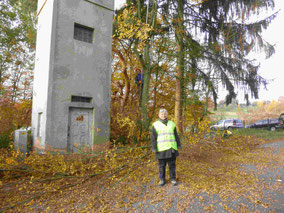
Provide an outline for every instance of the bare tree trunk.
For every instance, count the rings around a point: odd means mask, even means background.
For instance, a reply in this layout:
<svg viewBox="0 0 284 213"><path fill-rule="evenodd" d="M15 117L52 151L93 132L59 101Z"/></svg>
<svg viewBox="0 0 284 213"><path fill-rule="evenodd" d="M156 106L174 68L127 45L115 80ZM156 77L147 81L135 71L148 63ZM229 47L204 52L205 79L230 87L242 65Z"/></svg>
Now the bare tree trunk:
<svg viewBox="0 0 284 213"><path fill-rule="evenodd" d="M143 69L144 79L144 83L141 103L142 125L145 131L148 131L150 122L148 114L148 104L149 96L148 98L149 92L150 81L151 69L151 58L149 52L151 48L150 49L151 41L151 36L146 42L144 49L144 53L143 56L138 52L137 48L133 48L142 65ZM149 25L154 28L156 24L157 10L157 0L153 0L153 4L151 10L151 17L148 22ZM142 20L141 12L143 11L142 5L140 0L138 0L138 8L137 12L138 14L138 18Z"/></svg>
<svg viewBox="0 0 284 213"><path fill-rule="evenodd" d="M130 89L130 80L127 72L127 68L125 59L120 51L116 49L113 46L112 50L117 54L122 65L122 72L124 76L125 82L125 90L120 101L121 110L123 110L125 105L126 104L129 97Z"/></svg>
<svg viewBox="0 0 284 213"><path fill-rule="evenodd" d="M178 54L177 59L176 74L176 78L175 109L175 118L178 129L182 134L183 132L183 121L182 117L183 101L183 96L184 84L183 86L184 80L184 42L183 37L184 33L183 32L184 28L183 21L183 14L184 4L183 0L178 0L178 18L179 20L175 29L176 30L177 50Z"/></svg>
<svg viewBox="0 0 284 213"><path fill-rule="evenodd" d="M176 83L175 100L175 118L177 125L179 131L182 132L182 79L183 77L182 72L182 68L180 62L177 63L176 72ZM181 53L181 47L182 46L178 45L178 51L180 55ZM178 61L180 60L180 56L178 56Z"/></svg>

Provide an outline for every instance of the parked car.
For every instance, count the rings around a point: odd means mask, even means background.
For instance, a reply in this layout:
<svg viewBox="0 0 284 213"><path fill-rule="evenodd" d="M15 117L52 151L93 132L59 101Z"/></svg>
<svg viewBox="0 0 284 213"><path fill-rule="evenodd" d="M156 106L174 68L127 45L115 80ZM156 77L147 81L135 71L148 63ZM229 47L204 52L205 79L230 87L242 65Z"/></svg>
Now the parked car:
<svg viewBox="0 0 284 213"><path fill-rule="evenodd" d="M211 126L210 127L211 130L215 130L219 129L221 130L234 129L243 128L243 124L241 120L239 119L225 119L220 121L216 124Z"/></svg>
<svg viewBox="0 0 284 213"><path fill-rule="evenodd" d="M284 129L284 113L282 113L279 117L279 119L278 117L279 123L278 128Z"/></svg>
<svg viewBox="0 0 284 213"><path fill-rule="evenodd" d="M246 126L246 128L250 128L263 129L267 129L273 131L275 131L278 127L279 129L279 124L280 124L278 119L264 119L266 120L261 120L254 123L250 125Z"/></svg>

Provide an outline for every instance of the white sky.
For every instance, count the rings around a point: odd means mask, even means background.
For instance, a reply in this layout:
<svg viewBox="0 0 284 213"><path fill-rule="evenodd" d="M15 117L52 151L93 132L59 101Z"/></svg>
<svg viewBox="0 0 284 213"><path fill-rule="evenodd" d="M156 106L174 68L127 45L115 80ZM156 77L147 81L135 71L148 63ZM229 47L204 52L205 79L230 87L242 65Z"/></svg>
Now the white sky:
<svg viewBox="0 0 284 213"><path fill-rule="evenodd" d="M117 9L121 7L126 1L127 0L114 0L114 5L115 9Z"/></svg>
<svg viewBox="0 0 284 213"><path fill-rule="evenodd" d="M280 96L284 96L284 36L284 0L274 0L275 4L275 11L280 10L279 14L273 22L269 26L265 32L263 32L264 39L275 46L276 52L271 58L267 59L262 55L258 55L257 60L261 63L260 72L261 76L269 80L274 80L267 85L267 91L262 87L259 94L259 100L275 100L277 101ZM115 0L115 7L116 9L122 6L127 0ZM243 92L239 90L239 97L238 95L239 102L244 102L243 97ZM220 94L219 101L222 99Z"/></svg>
<svg viewBox="0 0 284 213"><path fill-rule="evenodd" d="M284 27L283 23L284 19L284 0L275 0L275 6L276 11L281 9L278 15L275 20L271 23L265 32L263 32L263 35L266 40L272 44L275 44L275 48L276 52L272 57L266 60L263 57L261 60L261 65L260 72L263 77L269 79L274 79L274 81L270 83L267 87L267 91L263 89L260 92L260 100L277 100L280 96L284 96L284 39Z"/></svg>

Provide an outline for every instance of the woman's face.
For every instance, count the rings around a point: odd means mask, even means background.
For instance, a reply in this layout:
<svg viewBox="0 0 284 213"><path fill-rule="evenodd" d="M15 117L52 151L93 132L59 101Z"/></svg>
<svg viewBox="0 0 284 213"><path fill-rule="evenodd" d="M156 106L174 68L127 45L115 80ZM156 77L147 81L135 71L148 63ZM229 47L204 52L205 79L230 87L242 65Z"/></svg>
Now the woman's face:
<svg viewBox="0 0 284 213"><path fill-rule="evenodd" d="M165 120L167 117L167 113L165 112L159 112L159 118L163 120Z"/></svg>

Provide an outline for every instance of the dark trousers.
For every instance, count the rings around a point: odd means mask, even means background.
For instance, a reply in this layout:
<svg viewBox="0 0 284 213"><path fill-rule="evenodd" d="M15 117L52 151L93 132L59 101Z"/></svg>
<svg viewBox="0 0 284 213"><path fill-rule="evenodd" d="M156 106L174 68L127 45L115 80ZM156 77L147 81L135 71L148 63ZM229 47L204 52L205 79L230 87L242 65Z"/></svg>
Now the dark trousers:
<svg viewBox="0 0 284 213"><path fill-rule="evenodd" d="M137 86L137 90L140 100L142 98L143 88L144 84L143 86L143 83L138 83Z"/></svg>
<svg viewBox="0 0 284 213"><path fill-rule="evenodd" d="M159 176L160 180L165 180L166 165L168 164L169 170L170 180L176 180L176 157L172 157L172 158L163 159L159 159L158 161L159 171Z"/></svg>

